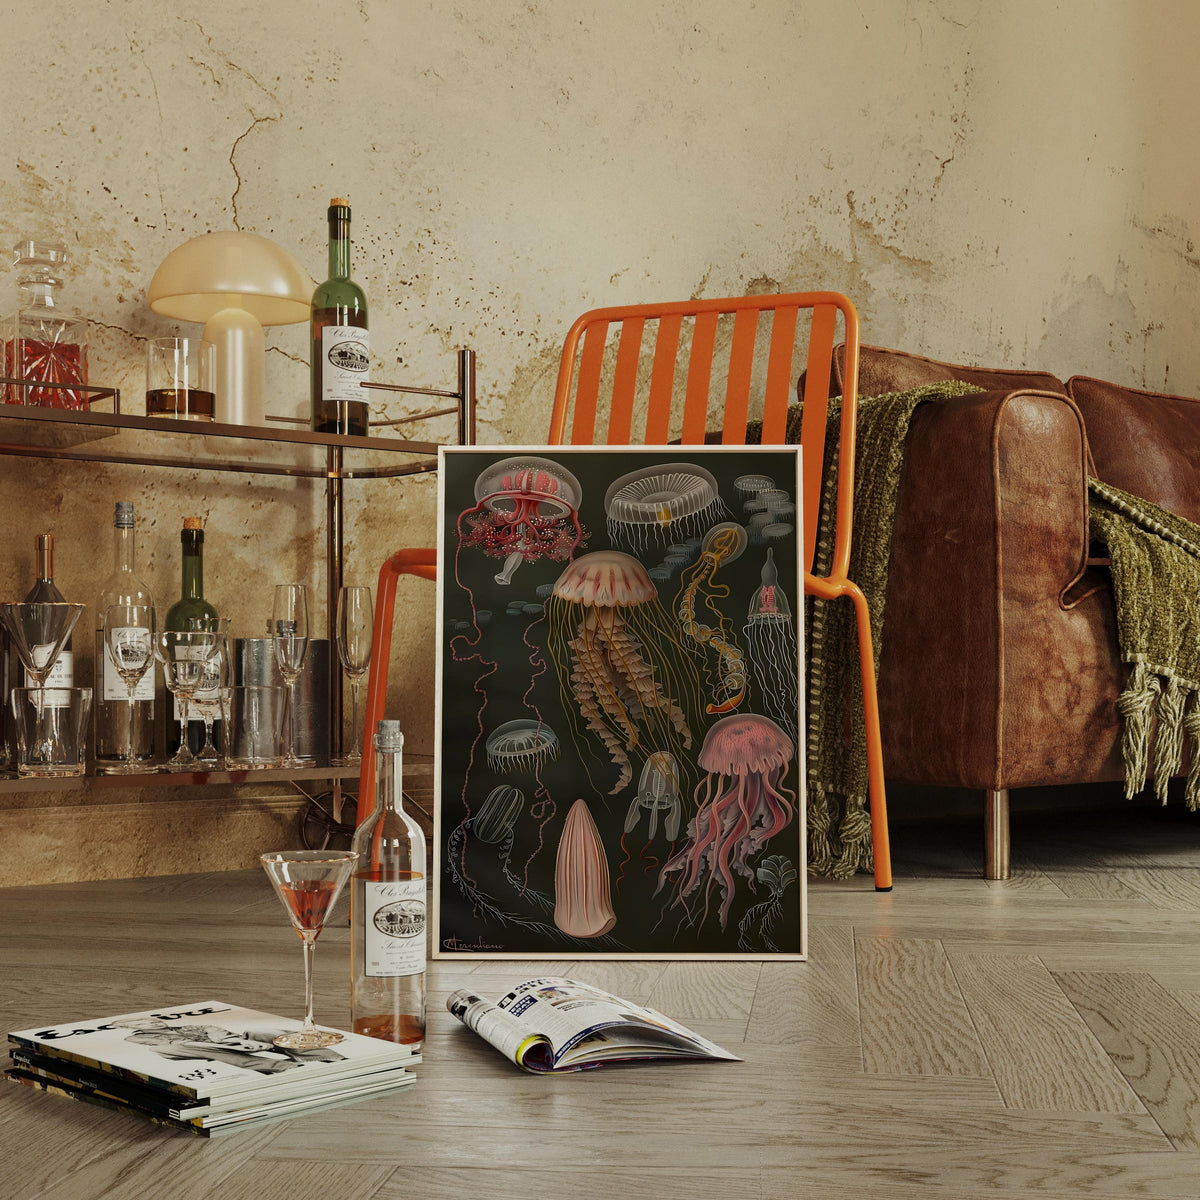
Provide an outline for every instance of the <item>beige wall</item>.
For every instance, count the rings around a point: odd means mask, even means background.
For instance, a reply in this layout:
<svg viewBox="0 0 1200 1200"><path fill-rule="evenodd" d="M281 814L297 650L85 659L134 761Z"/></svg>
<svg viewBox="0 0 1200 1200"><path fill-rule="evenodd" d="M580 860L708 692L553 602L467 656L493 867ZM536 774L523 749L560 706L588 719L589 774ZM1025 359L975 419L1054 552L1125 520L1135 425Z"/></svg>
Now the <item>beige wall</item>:
<svg viewBox="0 0 1200 1200"><path fill-rule="evenodd" d="M1192 85L1200 12L1191 2L913 0L818 4L797 0L417 3L412 0L169 4L156 0L117 0L73 6L8 4L0 22L7 69L1 82L0 246L27 234L65 238L76 253L69 300L92 320L92 379L139 395L144 338L178 328L145 309L145 288L156 265L175 244L204 231L238 227L278 239L322 278L327 198L346 193L354 203L355 273L370 296L376 380L451 383L457 346L479 351L482 441L526 440L545 426L560 341L573 315L597 303L807 287L842 289L859 305L865 340L961 360L1090 373L1146 387L1200 394L1200 352L1193 294L1200 275L1196 206L1200 185ZM274 578L299 574L317 585L321 494L311 487L196 474L42 467L0 460L0 500L27 504L36 516L0 525L0 579L23 589L37 527L59 534L61 585L88 601L108 568L111 501L129 495L142 513L141 561L161 598L176 593L179 518L193 510L209 518L209 593L242 630L258 632ZM427 479L357 491L348 532L351 581L369 582L391 548L431 541L435 485ZM416 749L431 750L431 590L412 585L403 593L393 703ZM306 329L297 325L269 333L270 411L306 411Z"/></svg>

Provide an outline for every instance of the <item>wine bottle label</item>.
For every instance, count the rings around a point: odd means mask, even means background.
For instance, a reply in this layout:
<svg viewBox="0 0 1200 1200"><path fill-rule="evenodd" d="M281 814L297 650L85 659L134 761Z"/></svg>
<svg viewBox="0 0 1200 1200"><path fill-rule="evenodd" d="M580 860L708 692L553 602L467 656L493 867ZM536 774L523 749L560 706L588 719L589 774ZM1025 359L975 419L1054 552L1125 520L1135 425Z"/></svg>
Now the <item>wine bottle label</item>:
<svg viewBox="0 0 1200 1200"><path fill-rule="evenodd" d="M426 887L423 879L386 882L366 882L364 911L365 953L364 974L369 977L389 977L408 976L423 973L426 963Z"/></svg>
<svg viewBox="0 0 1200 1200"><path fill-rule="evenodd" d="M62 689L73 688L73 652L64 648L60 653L46 679L45 685L46 689L45 704L56 707L66 707L69 703L69 697ZM34 661L40 665L45 662L53 648L52 644L34 646L32 650ZM33 676L26 669L24 676L26 688L35 688L39 686Z"/></svg>
<svg viewBox="0 0 1200 1200"><path fill-rule="evenodd" d="M322 331L322 399L331 402L364 401L368 398L359 385L370 378L369 334L367 329L349 326L325 326Z"/></svg>
<svg viewBox="0 0 1200 1200"><path fill-rule="evenodd" d="M103 701L127 700L129 696L127 686L117 670L109 647L105 644L104 651L102 681L102 697ZM155 696L155 674L152 661L146 672L136 684L133 697L135 701L153 701Z"/></svg>

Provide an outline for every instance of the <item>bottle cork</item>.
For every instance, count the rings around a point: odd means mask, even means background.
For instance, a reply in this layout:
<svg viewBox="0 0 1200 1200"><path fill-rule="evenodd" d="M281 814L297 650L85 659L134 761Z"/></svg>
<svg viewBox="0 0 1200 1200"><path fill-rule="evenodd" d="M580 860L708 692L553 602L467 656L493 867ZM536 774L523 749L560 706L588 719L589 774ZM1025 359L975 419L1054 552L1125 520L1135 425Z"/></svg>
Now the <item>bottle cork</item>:
<svg viewBox="0 0 1200 1200"><path fill-rule="evenodd" d="M186 530L203 530L203 522L202 518L196 517L188 517L184 519L183 528Z"/></svg>

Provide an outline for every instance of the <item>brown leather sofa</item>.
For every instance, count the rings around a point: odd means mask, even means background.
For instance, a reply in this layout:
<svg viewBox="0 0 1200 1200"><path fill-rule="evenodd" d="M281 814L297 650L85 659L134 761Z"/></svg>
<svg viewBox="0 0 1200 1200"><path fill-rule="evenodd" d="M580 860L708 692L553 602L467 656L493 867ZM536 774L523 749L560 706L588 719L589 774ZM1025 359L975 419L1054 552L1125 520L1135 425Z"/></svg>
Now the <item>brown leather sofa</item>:
<svg viewBox="0 0 1200 1200"><path fill-rule="evenodd" d="M1200 476L1193 452L1200 444L1200 403L1076 377L1065 384L1049 373L965 368L881 348L862 348L858 392L868 396L942 379L964 379L986 390L919 407L911 424L899 489L878 684L885 768L894 782L981 789L986 799L986 877L1005 878L1009 872L1008 802L1010 789L1122 779L1117 698L1128 670L1118 657L1112 596L1103 562L1089 562L1087 479L1089 473L1200 522ZM841 356L834 365L834 384L840 392Z"/></svg>

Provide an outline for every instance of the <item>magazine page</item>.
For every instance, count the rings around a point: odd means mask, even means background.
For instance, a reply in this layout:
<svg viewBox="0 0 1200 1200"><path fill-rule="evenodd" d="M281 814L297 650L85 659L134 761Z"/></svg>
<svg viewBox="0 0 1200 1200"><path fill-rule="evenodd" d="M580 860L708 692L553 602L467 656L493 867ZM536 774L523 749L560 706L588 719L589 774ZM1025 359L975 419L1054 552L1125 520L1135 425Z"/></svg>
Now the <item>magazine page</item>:
<svg viewBox="0 0 1200 1200"><path fill-rule="evenodd" d="M605 1061L639 1057L701 1057L740 1062L738 1058L658 1011L624 1000L589 985L560 978L538 978L523 983L494 1004L460 991L447 1002L452 1012L518 1064L533 1070L567 1069Z"/></svg>
<svg viewBox="0 0 1200 1200"><path fill-rule="evenodd" d="M409 1048L351 1033L336 1046L315 1050L292 1050L273 1046L274 1036L301 1026L299 1021L211 1000L135 1013L89 1019L9 1033L9 1040L32 1050L126 1077L147 1081L190 1098L212 1098L269 1088L278 1081L294 1094L303 1092L303 1083L355 1072L370 1063L408 1063L414 1058Z"/></svg>

